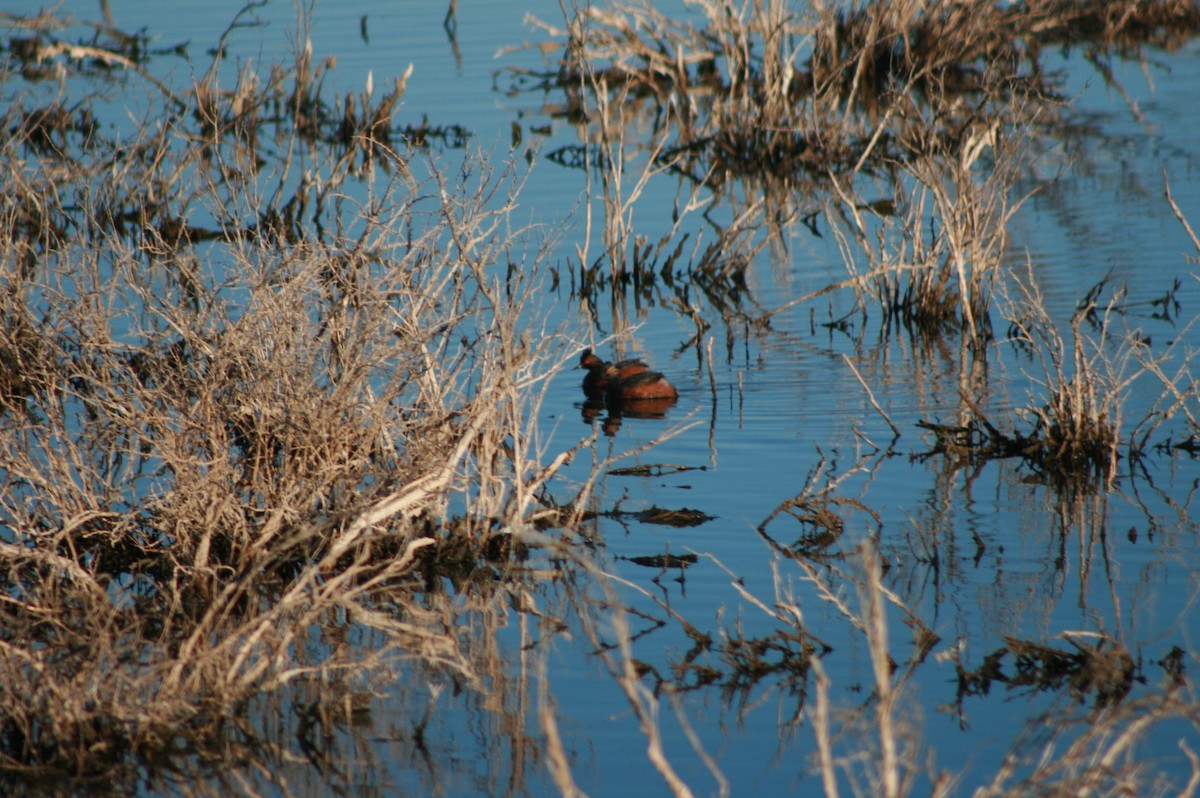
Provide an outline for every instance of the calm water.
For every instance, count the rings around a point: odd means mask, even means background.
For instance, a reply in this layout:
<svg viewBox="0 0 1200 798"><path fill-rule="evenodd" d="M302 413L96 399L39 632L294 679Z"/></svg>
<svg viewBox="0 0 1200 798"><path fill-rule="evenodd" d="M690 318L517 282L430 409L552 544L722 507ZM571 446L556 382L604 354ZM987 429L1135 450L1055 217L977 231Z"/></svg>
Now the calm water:
<svg viewBox="0 0 1200 798"><path fill-rule="evenodd" d="M740 595L740 587L771 606L778 591L795 595L809 630L835 649L823 658L835 708L853 710L868 704L873 676L862 638L791 563L777 561L755 527L805 487L806 477L821 463L828 479L852 473L834 494L871 510L844 510L849 537L878 533L888 567L885 584L942 639L934 655L962 641L964 662L973 669L1008 636L1065 647L1062 631L1103 632L1127 646L1153 685L1162 677L1155 663L1175 645L1192 653L1198 559L1192 503L1200 467L1184 454L1156 453L1131 479L1127 462L1111 493L1072 501L1037 483L1011 459L954 471L941 458L917 459L933 442L915 423L922 419L953 422L957 402L958 347L918 354L901 335L880 344L876 318L843 333L812 325L850 310L852 296L839 294L801 305L774 318L770 331L726 330L717 311L700 306L714 326L696 348L686 346L696 327L663 303L629 312L637 326L624 345L675 380L682 396L666 421L627 419L613 439L599 438L600 454L633 448L684 422L678 434L631 462L681 464L699 469L653 478L610 476L597 506L692 508L716 518L684 530L605 518L598 524L601 566L649 592L623 592L630 605L661 617L660 601L701 628L754 637L773 633L779 625ZM1074 104L1066 115L1092 132L1043 153L1026 186L1057 176L1018 213L1010 227L1010 262L1029 262L1052 315L1065 320L1088 288L1109 273L1139 303L1162 296L1180 276L1181 317L1171 323L1151 318L1148 306L1129 314L1162 352L1171 340L1181 353L1200 344L1200 332L1189 327L1200 305L1193 248L1162 197L1165 171L1181 209L1200 227L1200 44L1146 63L1112 65L1126 95L1108 86L1078 52L1050 58ZM539 95L506 96L492 89L503 66L539 67L536 50L496 56L501 49L544 38L523 22L525 11L561 26L557 2L459 2L457 48L442 30L442 2L335 2L317 6L311 35L316 55L336 55L339 90L361 90L370 74L377 89L414 64L398 123L463 124L473 132L472 146L504 155L516 120L528 146L546 122ZM292 791L319 795L342 783L369 793L554 794L541 762L535 706L526 707L528 751L494 708L467 692L441 694L427 731L425 757L394 742L429 700L425 672L412 670L375 703L371 728L344 740L362 770L339 777L293 763L285 767ZM682 717L740 796L817 790L810 723L796 718L804 699L768 678L743 695L700 689L660 708L666 755L698 795L720 789L682 729ZM575 779L588 794L664 795L630 708L578 628L531 654L520 650L536 623L510 612L493 627L480 623L513 658L508 680L528 678L530 663L542 655ZM905 682L901 704L935 769L960 774L956 793L967 794L993 774L1028 722L1044 712L1082 709L1052 695L1003 689L955 704L955 668L930 656ZM768 309L846 276L837 246L800 225L786 231L785 249L765 250L748 277L755 302ZM166 13L158 2L110 2L114 22L127 29L147 28L163 46L189 41L198 72L237 4L198 4ZM530 220L564 232L560 270L582 233L583 174L542 160L520 202ZM1038 365L997 344L992 354L988 407L1002 420L1037 387ZM586 433L576 371L566 370L551 385L540 415L552 448L565 448ZM265 26L239 32L230 43L237 58L266 63L288 48L297 23L289 5L272 3L257 13ZM611 315L588 320L564 281L545 298L545 312L585 344L610 352ZM666 671L692 644L677 624L640 636L634 656ZM1164 724L1145 743L1176 777L1187 767L1176 740L1200 741L1184 724ZM682 579L634 564L628 558L667 552L702 554ZM671 206L677 186L668 178L651 186L637 224L656 238L655 213ZM912 655L911 633L890 606L891 655L902 667ZM889 451L892 433L843 359L850 357L901 434ZM1141 418L1154 388L1148 381L1130 387L1126 419ZM543 153L579 140L579 133L560 119L541 145ZM820 573L853 606L859 597L833 568ZM779 518L769 528L786 545L801 531ZM537 600L552 608L565 597L549 585ZM63 8L91 18L94 4L73 2ZM589 464L585 456L567 474L582 479ZM186 67L175 61L173 81L187 82Z"/></svg>

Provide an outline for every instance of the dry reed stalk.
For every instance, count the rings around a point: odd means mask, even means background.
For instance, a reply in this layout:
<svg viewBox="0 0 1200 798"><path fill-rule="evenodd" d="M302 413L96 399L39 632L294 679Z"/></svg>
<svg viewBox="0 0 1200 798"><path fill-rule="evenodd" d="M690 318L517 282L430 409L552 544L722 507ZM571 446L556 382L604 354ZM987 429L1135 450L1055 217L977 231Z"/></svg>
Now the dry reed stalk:
<svg viewBox="0 0 1200 798"><path fill-rule="evenodd" d="M659 718L661 705L659 697L643 683L634 660L632 644L633 638L624 606L616 591L618 585L649 596L642 588L604 571L588 557L580 558L561 545L553 545L559 554L571 556L575 564L595 580L594 584L602 591L603 599L593 600L581 595L571 596L585 633L607 668L613 680L625 696L637 722L639 730L645 739L647 759L663 779L671 795L681 798L688 798L694 794L689 786L681 777L666 755ZM609 626L613 640L606 640L600 631L601 624ZM525 540L536 541L542 538L534 533L522 532ZM607 614L601 617L595 612L595 608L605 608Z"/></svg>
<svg viewBox="0 0 1200 798"><path fill-rule="evenodd" d="M1024 794L1104 796L1142 795L1146 796L1195 795L1200 776L1196 758L1190 755L1191 771L1188 783L1179 792L1159 774L1138 764L1134 747L1145 742L1148 731L1169 718L1185 718L1196 729L1195 715L1187 709L1188 701L1171 689L1161 694L1124 702L1110 710L1081 717L1076 713L1058 713L1031 723L1023 739L1019 741L991 782L974 791L975 798L996 798L1017 793Z"/></svg>
<svg viewBox="0 0 1200 798"><path fill-rule="evenodd" d="M807 658L805 669L813 674L816 706L804 710L810 722L817 748L816 760L825 796L840 795L839 773L851 783L855 794L899 796L909 794L916 770L916 731L911 723L898 718L900 689L923 656L915 655L906 671L896 678L889 649L884 599L896 605L921 627L925 625L884 585L873 543L867 542L858 547L865 568L874 568L859 580L844 572L837 573L840 582L851 580L860 590L859 611L854 611L827 579L801 557L789 558L802 569L805 578L819 588L821 598L833 604L865 639L870 656L875 683L870 708L832 712L828 698L832 681L818 654ZM747 602L796 632L808 636L799 602L784 585L777 559L773 564L776 597L770 604L749 592L738 578L714 558L710 558L731 576L731 587ZM835 741L842 741L847 751L839 755L835 750ZM872 749L869 756L864 756L864 749Z"/></svg>
<svg viewBox="0 0 1200 798"><path fill-rule="evenodd" d="M814 675L814 683L816 706L809 713L814 736L817 746L817 756L822 782L823 791L826 798L839 798L840 794L836 771L837 765L833 752L833 725L829 697L831 681L820 659L816 658L811 665Z"/></svg>
<svg viewBox="0 0 1200 798"><path fill-rule="evenodd" d="M361 109L373 169L400 174L354 214L338 198L353 155L329 133L334 117L301 25L293 65L260 78L243 70L233 95L206 83L158 109L122 158L108 164L103 147L81 147L69 129L52 152L26 134L0 143L4 195L0 274L0 570L4 637L0 660L0 769L101 777L127 785L145 761L168 759L182 739L205 759L214 717L252 725L243 715L249 705L318 677L340 685L371 680L406 659L480 693L505 689L496 677L500 654L462 636L459 612L491 618L492 595L439 604L426 585L446 550L459 547L476 569L496 530L528 522L574 450L558 451L542 438L535 419L561 343L555 331L528 326L546 244L510 223L522 175L467 156L451 181L437 160L422 184L385 145L390 94ZM279 124L284 158L261 182L231 168L255 157L256 130ZM321 179L292 181L292 156L303 142ZM314 698L317 713L334 723L333 694ZM5 110L5 129L19 129L20 106ZM311 231L309 205L321 205L319 236ZM330 642L372 636L376 649ZM503 261L522 265L506 277L492 268ZM283 120L262 117L271 105L288 110Z"/></svg>
<svg viewBox="0 0 1200 798"><path fill-rule="evenodd" d="M1167 174L1164 171L1164 194L1174 214L1188 235L1196 251L1196 256L1192 257L1193 262L1200 258L1200 239L1192 228L1186 217L1178 206L1172 194Z"/></svg>
<svg viewBox="0 0 1200 798"><path fill-rule="evenodd" d="M893 442L899 438L901 433L886 412L878 402L870 388L848 356L843 355L843 360L859 382L865 391L872 406L890 427L894 434Z"/></svg>
<svg viewBox="0 0 1200 798"><path fill-rule="evenodd" d="M880 747L879 777L882 795L888 798L896 798L908 792L907 780L901 770L899 734L895 717L896 694L892 681L892 662L888 645L887 622L882 600L881 575L877 554L871 543L864 543L860 548L865 574L866 610L863 624L867 631L867 638L875 681L876 722Z"/></svg>
<svg viewBox="0 0 1200 798"><path fill-rule="evenodd" d="M1041 368L1040 376L1032 378L1045 394L1025 411L1034 419L1036 444L1029 449L1029 458L1059 484L1087 484L1092 480L1109 487L1115 479L1121 445L1124 405L1130 388L1147 373L1154 373L1153 363L1140 355L1137 338L1115 336L1118 310L1124 300L1124 290L1117 290L1102 309L1097 305L1099 285L1071 318L1070 343L1065 342L1050 318L1034 281L1029 277L1018 284L1021 295L1009 308L1011 338L1032 347ZM1098 331L1095 339L1085 332L1082 325L1090 318Z"/></svg>
<svg viewBox="0 0 1200 798"><path fill-rule="evenodd" d="M579 798L587 795L576 784L572 775L570 762L564 747L548 685L548 670L546 666L546 657L544 653L538 660L536 677L538 681L537 697L538 717L546 742L547 767L553 780L559 791L565 798Z"/></svg>

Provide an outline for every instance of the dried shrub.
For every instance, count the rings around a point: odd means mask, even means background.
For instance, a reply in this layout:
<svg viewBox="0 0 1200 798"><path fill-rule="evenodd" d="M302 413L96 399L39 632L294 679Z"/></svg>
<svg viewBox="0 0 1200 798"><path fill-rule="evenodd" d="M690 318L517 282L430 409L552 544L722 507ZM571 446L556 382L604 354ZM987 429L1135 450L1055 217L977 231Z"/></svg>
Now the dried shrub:
<svg viewBox="0 0 1200 798"><path fill-rule="evenodd" d="M1130 386L1144 373L1145 368L1136 364L1135 353L1139 345L1134 338L1113 338L1113 316L1123 299L1123 292L1117 292L1102 311L1098 337L1092 338L1082 329L1083 321L1098 310L1091 298L1071 318L1070 344L1065 342L1048 315L1038 291L1030 278L1021 284L1022 298L1010 309L1009 339L1033 347L1042 370L1033 380L1041 386L1042 400L1026 407L1027 414L1033 418L1034 430L1020 436L1020 453L1054 485L1108 485L1115 476L1121 448L1122 412Z"/></svg>
<svg viewBox="0 0 1200 798"><path fill-rule="evenodd" d="M522 547L503 544L510 529L537 520L540 498L571 451L547 456L533 420L563 340L539 327L534 305L547 241L511 220L524 175L512 164L498 171L476 156L422 163L422 179L388 145L389 113L399 90L372 100L347 144L329 136L332 120L307 49L299 46L296 65L272 67L266 80L244 71L231 95L206 82L186 96L151 88L151 115L129 140L79 140L83 128L64 122L44 138L19 100L4 110L0 165L0 593L0 770L34 776L65 775L132 787L144 762L171 769L222 755L231 739L252 746L257 735L247 708L307 680L338 685L306 712L337 717L336 703L406 660L484 693L498 653L477 651L453 615L495 602L486 586L456 605L428 588L443 577L486 572L497 582ZM310 146L303 178L284 157L268 172L255 171L262 126L274 126L287 151ZM352 206L355 148L362 148L366 177L403 176L373 184L370 205Z"/></svg>
<svg viewBox="0 0 1200 798"><path fill-rule="evenodd" d="M538 22L556 41L542 44L543 53L557 51L560 59L553 71L510 70L513 91L561 89L567 96L567 117L578 122L589 117L587 93L616 92L630 104L629 116L652 118L655 131L673 129L673 143L662 150L662 157L696 180L715 188L734 174L820 176L919 153L904 136L904 118L918 107L928 108L944 131L964 131L980 118L991 122L1014 100L1021 104L1056 95L1056 77L1041 68L1040 51L1046 45L1078 44L1090 46L1097 63L1110 52L1129 57L1145 46L1172 48L1200 30L1200 14L1188 0L1165 0L1147 5L1111 0L1081 3L1044 0L1002 5L987 0L934 6L906 0L884 3L818 4L804 16L778 0L738 5L722 0L691 3L700 18L696 23L675 20L649 6L624 3L568 9L565 29ZM874 126L881 120L899 126L880 137Z"/></svg>
<svg viewBox="0 0 1200 798"><path fill-rule="evenodd" d="M622 297L631 281L638 287L637 300L653 301L652 285L673 288L680 307L697 314L673 264L688 264L686 276L727 319L744 319L746 257L761 251L754 234L801 220L816 233L822 211L854 242L842 248L852 276L845 285L870 293L892 323L924 335L940 335L961 326L972 348L988 340L991 293L1005 240L1005 222L1021 203L1008 195L1023 167L1008 139L1024 140L1058 123L1060 74L1043 67L1041 52L1046 45L1084 46L1105 80L1113 79L1106 58L1137 56L1144 47L1172 48L1197 35L1200 15L1188 0L1165 0L1147 5L1109 0L1081 3L1041 0L1006 5L985 0L936 6L906 0L884 3L818 4L802 15L780 0L745 4L707 0L690 4L695 20L677 20L649 6L626 3L567 7L564 28L539 22L550 38L539 47L557 58L548 70L509 69L511 91L563 94L566 102L547 102L546 112L585 128L590 145L571 145L550 158L601 173L606 198L604 259L613 269L607 280L581 256L581 295L592 301L598 288ZM721 238L715 260L696 250L689 264L667 234L656 243L636 233L631 207L647 176L664 169L680 174L693 189L674 217L712 197L729 205L731 223L704 214ZM609 191L619 185L627 150L637 150L648 161L633 192ZM883 196L868 196L870 181L882 183ZM738 280L711 282L713 274Z"/></svg>

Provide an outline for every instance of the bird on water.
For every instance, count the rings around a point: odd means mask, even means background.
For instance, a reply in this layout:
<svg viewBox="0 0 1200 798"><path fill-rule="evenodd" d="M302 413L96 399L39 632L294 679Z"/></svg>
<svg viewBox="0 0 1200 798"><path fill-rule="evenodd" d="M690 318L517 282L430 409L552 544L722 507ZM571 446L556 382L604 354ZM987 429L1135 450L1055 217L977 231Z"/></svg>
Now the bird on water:
<svg viewBox="0 0 1200 798"><path fill-rule="evenodd" d="M602 360L589 348L584 350L580 358L580 367L588 370L583 380L583 391L590 397L598 399L606 397L608 389L612 376L606 372L609 367L614 367L617 378L624 379L649 371L648 365L640 359L628 359L611 363Z"/></svg>

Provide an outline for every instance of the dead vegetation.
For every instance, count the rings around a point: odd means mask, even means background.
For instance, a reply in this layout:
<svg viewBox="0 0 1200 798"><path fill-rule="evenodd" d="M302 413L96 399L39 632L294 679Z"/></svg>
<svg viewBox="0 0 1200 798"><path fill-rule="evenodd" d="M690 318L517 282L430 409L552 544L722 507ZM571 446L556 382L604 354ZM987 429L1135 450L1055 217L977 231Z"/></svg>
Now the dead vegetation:
<svg viewBox="0 0 1200 798"><path fill-rule="evenodd" d="M1154 433L1177 416L1187 417L1189 427L1195 428L1186 399L1192 384L1190 373L1193 356L1169 351L1154 353L1139 329L1127 323L1137 304L1129 299L1127 287L1102 280L1089 290L1069 319L1069 333L1064 337L1050 317L1030 272L1017 286L1018 297L1006 297L1005 314L1011 319L1004 344L1023 354L1022 366L1030 385L1027 395L1016 399L1019 421L1001 422L967 394L961 396L964 422L952 424L923 420L917 425L933 434L933 447L919 457L944 456L961 464L978 464L997 459L1018 458L1038 480L1068 494L1078 489L1087 492L1112 490L1123 462L1135 461L1150 454ZM1160 399L1132 424L1123 415L1128 395L1145 385ZM1142 303L1151 307L1172 306L1171 291L1164 298ZM1176 370L1168 376L1165 363L1174 362ZM1179 445L1164 440L1159 448Z"/></svg>
<svg viewBox="0 0 1200 798"><path fill-rule="evenodd" d="M565 30L543 21L538 23L553 39L559 59L552 70L509 69L510 91L559 90L567 96L560 113L570 121L586 121L608 101L602 94L616 91L630 108L624 113L655 119L654 130L671 130L671 144L655 146L660 162L713 189L735 175L789 174L797 181L881 167L917 154L934 154L929 145L964 142L978 127L1014 121L1004 108L1057 97L1056 77L1042 69L1039 57L1043 46L1086 46L1098 62L1114 55L1130 57L1145 47L1176 48L1200 30L1200 12L1187 0L1135 5L1107 0L1079 3L1042 0L1007 5L983 1L934 7L913 2L819 5L805 15L780 2L741 4L707 0L692 5L702 19L698 24L676 20L649 6L621 3L568 8ZM922 107L931 115L932 125L911 116ZM591 158L562 159L591 164Z"/></svg>
<svg viewBox="0 0 1200 798"><path fill-rule="evenodd" d="M899 332L923 341L954 337L963 353L963 391L988 361L987 349L995 340L995 299L1021 281L1007 271L1009 222L1039 185L1028 180L1038 141L1052 141L1068 127L1060 74L1045 65L1048 48L1082 48L1105 82L1113 83L1111 58L1140 58L1148 48L1174 50L1200 31L1200 11L1188 0L1142 4L1041 0L1012 4L977 2L932 6L915 2L820 4L803 13L780 1L741 4L706 0L690 4L695 20L677 20L650 6L622 3L565 7L564 26L538 21L549 38L539 46L552 57L547 69L509 68L507 88L513 94L545 93L543 112L578 128L582 143L548 154L551 159L583 170L603 188L602 256L579 250L571 291L593 308L609 293L615 310L609 329L624 335L626 305L670 304L696 324L695 348L717 313L728 328L767 329L774 315L821 296L851 289L864 327L871 309L881 310L884 338ZM744 275L765 247L786 247L784 230L797 223L838 240L849 278L771 309L758 308ZM1103 389L1069 370L1038 409L1051 469L1064 462L1109 462L1119 421L1109 408L1087 407L1085 394ZM638 233L632 207L651 179L668 173L681 179L671 229L655 241ZM681 219L700 212L715 237L705 243L682 229ZM1042 328L1029 334L1067 339L1067 332ZM976 423L966 408L947 425ZM845 330L850 313L827 323Z"/></svg>
<svg viewBox="0 0 1200 798"><path fill-rule="evenodd" d="M880 309L883 341L900 332L919 347L945 346L958 368L958 416L924 422L948 468L1017 457L1064 502L1084 502L1113 488L1119 463L1143 456L1150 431L1195 400L1186 365L1169 376L1132 327L1121 328L1125 296L1087 295L1066 325L1051 317L1032 280L1010 270L1009 225L1037 184L1027 180L1038 141L1050 141L1067 114L1057 75L1044 67L1044 47L1081 47L1106 81L1108 58L1138 56L1144 47L1174 48L1195 36L1200 17L1192 2L1147 4L1118 3L869 3L820 7L802 19L785 2L688 4L702 16L698 24L671 19L652 7L624 3L568 9L564 28L542 25L559 48L551 69L510 71L510 90L563 98L546 112L578 128L580 141L551 156L605 182L604 260L579 256L577 294L593 306L610 292L618 335L630 285L635 308L666 297L698 330L684 347L698 349L708 327L701 300L731 328L763 330L777 313L831 292L853 291L859 320ZM777 633L745 636L738 621L708 633L659 600L660 613L628 612L609 639L590 633L642 723L654 760L673 794L692 794L663 755L654 711L681 693L717 684L739 713L751 692L787 694L780 740L803 725L812 729L824 794L906 795L924 774L934 795L952 794L955 775L927 760L909 683L932 655L955 661L965 685L958 712L994 682L1092 704L1094 712L1059 725L1049 718L1030 724L1030 751L1020 746L981 793L1114 794L1165 791L1164 783L1135 754L1156 724L1179 721L1195 731L1195 702L1173 681L1135 692L1145 676L1123 644L1071 636L1072 650L1011 636L973 671L896 588L889 568L920 569L937 586L954 558L934 536L912 551L888 549L883 521L866 503L839 494L843 478L823 480L824 460L800 494L778 506L756 529L778 557L774 600L760 600L731 572L731 588L746 607L761 609ZM786 229L797 222L837 238L849 278L768 311L754 308L745 276L765 239L783 249ZM702 208L721 256L693 241L639 238L630 203L650 176L677 175L681 187L672 220ZM834 707L824 645L810 624L813 604L844 619L870 654L869 700ZM1001 347L1024 356L1030 392L1011 403L1018 422L990 418L988 371ZM634 657L632 642L676 623L693 643L666 667ZM1124 419L1124 396L1153 377L1165 398L1149 418ZM886 617L894 610L911 632L911 646L898 664ZM688 564L669 554L643 563L686 578ZM804 584L805 606L780 572L786 569ZM1200 759L1187 750L1192 780L1182 790L1194 793ZM997 341L996 318L1009 322L1008 334ZM594 278L602 262L611 269L606 281ZM1159 305L1177 312L1167 293ZM622 183L634 192L607 192Z"/></svg>
<svg viewBox="0 0 1200 798"><path fill-rule="evenodd" d="M1117 642L1100 635L1092 633L1083 635L1061 635L1073 648L1068 650L1031 641L1006 638L1006 645L985 656L979 669L966 673L959 664L959 697L987 694L995 683L1002 683L1009 691L1032 690L1055 691L1065 690L1070 697L1080 701L1090 699L1098 709L1120 703L1129 693L1136 679L1145 680L1138 672L1131 653ZM1011 655L1011 673L1005 674L1001 663ZM1090 637L1099 638L1095 645L1085 641Z"/></svg>
<svg viewBox="0 0 1200 798"><path fill-rule="evenodd" d="M455 541L468 571L514 555L493 545L507 526L528 522L563 457L544 463L528 426L531 395L552 370L548 336L536 349L513 330L526 289L509 296L484 271L484 264L514 245L496 234L491 215L464 187L445 186L447 202L424 218L405 201L351 239L278 248L259 241L237 241L258 253L234 252L227 268L164 292L171 279L122 240L107 237L95 250L72 246L47 254L34 272L5 284L6 405L0 438L3 616L0 764L9 769L104 777L140 758L168 756L178 739L297 678L360 666L354 649L327 649L311 636L318 630L376 629L405 654L440 661L468 682L480 680L439 617L422 610L423 568L427 546L451 569L446 541Z"/></svg>
<svg viewBox="0 0 1200 798"><path fill-rule="evenodd" d="M168 120L132 142L107 141L85 104L14 101L4 113L0 310L0 768L29 779L66 776L133 788L144 765L186 775L226 756L232 739L255 762L286 762L295 752L247 719L254 702L275 701L304 761L331 772L343 764L333 733L356 729L383 679L410 668L433 687L401 744L428 761L425 733L442 688L478 694L479 712L500 712L514 752L530 747L526 654L576 623L628 701L653 763L674 795L691 793L664 751L658 711L688 692L716 687L738 714L754 706L757 690L787 694L792 714L780 737L807 725L818 749L813 767L830 796L848 781L860 794L908 795L926 764L909 682L943 641L891 584L881 516L819 466L796 496L783 502L755 528L776 556L777 595L761 600L730 574L737 600L767 616L773 631L757 635L721 622L710 632L653 596L654 613L634 609L592 556L595 543L543 534L599 515L584 503L605 461L575 495L556 500L550 487L574 451L547 452L531 419L566 342L530 325L547 246L535 231L511 228L523 172L468 157L452 171L418 156L430 140L460 146L462 128L393 123L407 72L386 89L326 100L322 79L334 65L314 62L299 24L294 63L220 87L213 76L180 94L152 81ZM696 297L746 326L769 327L771 312L750 313L744 273L765 245L758 232L823 213L842 248L860 310L879 306L890 331L955 340L964 356L962 418L927 422L942 457L1020 457L1058 489L1111 484L1125 439L1122 394L1148 374L1170 394L1160 416L1187 411L1185 374L1167 375L1133 338L1113 334L1119 304L1089 297L1062 336L1031 289L1001 309L1012 318L1007 339L1031 351L1037 391L1024 406L1028 429L1003 433L965 390L993 344L994 299L1010 299L1001 265L1026 133L1056 106L1054 79L1039 69L1039 46L1091 46L1096 62L1146 46L1176 47L1198 24L1191 4L851 5L798 20L783 3L705 3L702 29L669 19L648 7L591 8L570 18L557 70L513 75L518 90L555 88L567 94L564 115L592 129L581 149L551 155L601 181L600 253L577 249L576 296L670 300L706 330ZM1155 787L1129 752L1155 721L1196 717L1177 656L1170 685L1134 697L1142 671L1122 644L1068 638L1073 649L1012 637L974 668L956 659L960 708L998 683L1090 702L1097 712L1061 757L1048 742L1020 773L1016 753L989 790ZM25 20L6 48L31 80L55 71L144 70L146 41L101 28L88 46L68 45L54 16ZM790 577L863 641L869 700L835 707L825 641L808 621ZM654 242L639 234L633 210L652 178L676 174L687 187L670 232ZM541 661L535 710L548 770L564 795L577 792ZM695 644L660 666L634 656L635 640L674 625ZM682 219L742 190L713 240L686 242ZM686 529L714 520L700 510L652 508L606 515ZM670 550L626 560L683 582L702 556ZM520 685L495 640L511 608L521 623ZM355 209L341 189L357 178L379 179L387 188ZM292 146L320 155L318 180L292 165ZM607 473L655 477L695 467L658 464ZM908 647L890 642L889 612L912 631ZM648 144L628 138L638 117L657 119ZM791 193L819 186L825 201L801 208ZM864 178L879 178L892 195L865 198ZM930 794L949 794L952 776L935 770ZM1125 453L1143 453L1153 420ZM720 786L720 768L691 740Z"/></svg>
<svg viewBox="0 0 1200 798"><path fill-rule="evenodd" d="M143 126L135 140L111 141L86 121L89 98L70 114L26 109L36 92L10 103L3 114L0 299L0 711L0 769L29 778L66 777L132 789L145 762L170 771L217 758L233 739L258 740L246 707L308 681L368 685L406 660L451 684L485 692L495 665L454 633L456 612L438 586L500 581L528 550L511 542L510 528L535 521L548 486L573 452L545 452L532 419L559 356L555 332L528 326L543 251L536 233L510 224L523 176L514 165L497 172L474 156L447 174L435 162L418 178L389 119L403 80L384 96L363 95L358 112L345 99L341 122L321 97L321 71L301 44L293 67L242 73L232 94L219 90L213 71L188 94L154 92L163 117ZM7 49L63 71L81 68L112 47L107 37L79 51L59 45L54 18L22 21L31 34ZM351 210L342 191L359 166L397 174L368 205ZM313 147L305 175L286 157L259 173L253 163L281 142L289 147ZM309 696L312 717L338 717L344 690ZM467 606L486 607L495 589L475 588ZM491 266L506 261L526 264L504 279ZM109 60L132 69L139 60L127 53Z"/></svg>
<svg viewBox="0 0 1200 798"><path fill-rule="evenodd" d="M779 544L769 530L779 517L803 507L802 524L828 529L849 525L865 511L869 527L882 524L862 503L837 499L849 481L877 467L868 457L844 473L833 473L824 460L806 476L802 492L772 513L758 530L779 557L774 566L775 597L751 597L733 572L730 587L777 621L782 631L812 636L813 597L819 612L835 611L868 649L872 678L869 701L850 700L840 707L831 702L831 688L837 683L827 670L831 651L814 650L806 661L807 688L794 693L792 682L774 681L795 697L794 725L780 735L804 728L812 733L817 751L812 769L820 777L826 795L841 795L846 784L853 795L906 795L918 792L917 779L927 778L931 795L953 795L961 788L956 771L924 749L920 709L910 687L919 670L942 663L954 664L959 688L955 700L938 711L956 713L962 726L969 726L973 704L1001 688L1008 696L1054 695L1054 711L1030 720L995 774L973 792L977 795L1048 794L1193 794L1200 779L1200 760L1186 743L1199 727L1183 652L1176 647L1146 660L1106 633L1066 630L1050 641L1004 636L1004 645L981 656L967 657L963 641L945 641L926 623L922 608L907 601L913 572L929 570L940 580L939 568L950 567L948 552L894 550L881 534L858 542L838 538L817 549ZM1156 727L1183 724L1179 745L1187 759L1190 780L1182 786L1146 761L1157 753L1146 750ZM908 632L897 638L889 615L899 618ZM1096 564L1084 562L1054 566L1090 571ZM760 664L769 671L769 655Z"/></svg>

